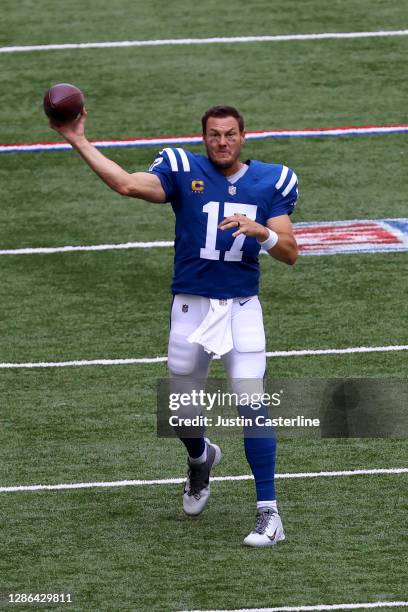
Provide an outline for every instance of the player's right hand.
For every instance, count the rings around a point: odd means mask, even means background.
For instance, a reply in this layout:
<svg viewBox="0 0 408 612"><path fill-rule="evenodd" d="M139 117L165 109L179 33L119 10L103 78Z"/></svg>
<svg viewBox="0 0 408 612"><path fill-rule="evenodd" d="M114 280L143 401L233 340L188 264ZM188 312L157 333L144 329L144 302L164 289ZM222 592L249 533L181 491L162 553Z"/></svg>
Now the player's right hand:
<svg viewBox="0 0 408 612"><path fill-rule="evenodd" d="M63 136L69 143L74 144L78 140L85 138L85 125L87 114L85 107L81 114L78 118L73 121L66 123L61 124L50 119L49 124L51 128Z"/></svg>

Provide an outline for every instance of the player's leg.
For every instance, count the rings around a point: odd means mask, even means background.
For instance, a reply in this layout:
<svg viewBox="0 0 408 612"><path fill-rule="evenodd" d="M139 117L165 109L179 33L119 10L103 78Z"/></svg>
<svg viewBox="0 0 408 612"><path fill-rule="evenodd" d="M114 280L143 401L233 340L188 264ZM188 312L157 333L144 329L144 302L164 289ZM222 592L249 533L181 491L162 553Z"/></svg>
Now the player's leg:
<svg viewBox="0 0 408 612"><path fill-rule="evenodd" d="M257 521L255 530L246 537L243 543L253 546L269 546L285 538L276 503L275 481L276 439L273 428L256 426L254 416L261 414L268 417L266 406L262 406L255 412L251 405L239 406L240 416L249 417L253 426L244 427L244 445L246 457L255 479L257 503ZM244 393L257 398L263 393L263 379L266 367L265 344L262 311L258 298L255 297L241 306L239 301L234 302L232 326L234 349L222 358L234 391L239 394Z"/></svg>
<svg viewBox="0 0 408 612"><path fill-rule="evenodd" d="M170 376L171 393L182 393L192 395L193 390L200 391L204 386L207 376L212 356L205 351L201 345L187 342L187 338L200 324L208 312L209 300L201 296L183 295L175 295L172 306L171 315L171 324L168 353L168 365ZM200 514L207 503L210 492L209 479L211 468L218 464L221 458L221 452L218 446L209 442L204 436L204 428L194 428L194 436L190 433L184 434L180 428L177 432L179 437L185 446L188 454L188 473L183 496L183 506L186 513L192 515ZM200 407L190 403L177 412L179 417L192 417L200 415Z"/></svg>
<svg viewBox="0 0 408 612"><path fill-rule="evenodd" d="M168 350L168 367L171 380L171 393L190 394L195 389L200 387L207 379L211 356L204 351L203 347L197 344L192 344L187 341L187 337L198 327L205 315L205 297L180 294L174 297L171 310L171 323ZM194 460L201 458L205 450L204 435L198 436L196 431L195 436L190 438L182 435L180 437L186 448L190 458ZM183 414L179 409L178 416L194 417L200 414L199 408L189 405L183 407Z"/></svg>

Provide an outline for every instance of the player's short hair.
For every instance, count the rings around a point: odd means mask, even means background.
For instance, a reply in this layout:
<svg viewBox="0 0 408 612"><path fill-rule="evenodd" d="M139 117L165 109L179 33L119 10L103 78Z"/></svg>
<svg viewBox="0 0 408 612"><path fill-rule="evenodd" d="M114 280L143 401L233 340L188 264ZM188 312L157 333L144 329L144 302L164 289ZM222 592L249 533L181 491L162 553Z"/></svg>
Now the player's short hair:
<svg viewBox="0 0 408 612"><path fill-rule="evenodd" d="M221 118L229 117L231 116L237 119L240 131L240 132L244 132L244 118L236 108L231 106L223 105L218 105L212 107L208 109L202 117L201 121L202 125L202 133L206 134L207 121L210 117Z"/></svg>

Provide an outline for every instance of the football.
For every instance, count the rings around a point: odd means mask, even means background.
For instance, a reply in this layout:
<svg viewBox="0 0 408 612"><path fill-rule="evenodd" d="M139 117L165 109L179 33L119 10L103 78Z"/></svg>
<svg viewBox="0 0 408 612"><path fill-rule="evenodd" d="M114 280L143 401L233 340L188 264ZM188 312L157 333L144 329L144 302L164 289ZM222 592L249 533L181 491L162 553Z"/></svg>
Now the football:
<svg viewBox="0 0 408 612"><path fill-rule="evenodd" d="M80 116L84 106L84 96L80 89L71 84L65 83L53 85L46 93L43 101L45 113L49 118L58 123L66 123L74 120Z"/></svg>

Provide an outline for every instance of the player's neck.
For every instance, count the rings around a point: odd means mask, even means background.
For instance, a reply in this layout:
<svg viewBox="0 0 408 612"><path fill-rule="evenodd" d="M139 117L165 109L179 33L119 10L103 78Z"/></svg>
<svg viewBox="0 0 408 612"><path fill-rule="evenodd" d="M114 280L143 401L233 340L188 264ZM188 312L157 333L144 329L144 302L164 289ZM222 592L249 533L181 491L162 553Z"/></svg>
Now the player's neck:
<svg viewBox="0 0 408 612"><path fill-rule="evenodd" d="M230 176L236 173L245 165L241 161L237 160L233 165L227 168L220 168L221 171L224 176Z"/></svg>

